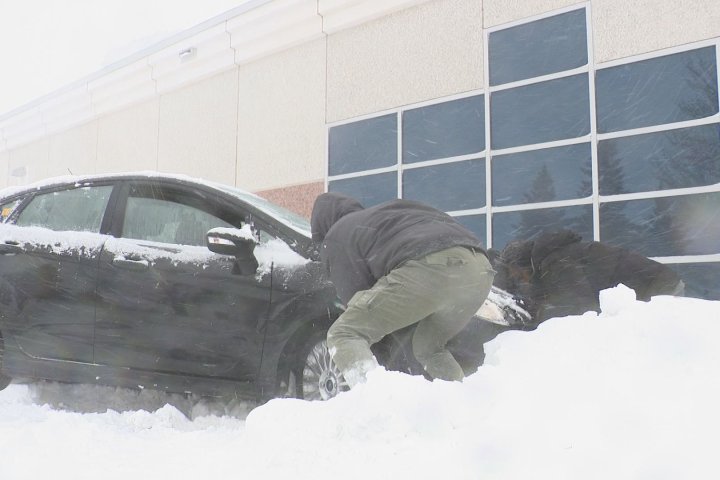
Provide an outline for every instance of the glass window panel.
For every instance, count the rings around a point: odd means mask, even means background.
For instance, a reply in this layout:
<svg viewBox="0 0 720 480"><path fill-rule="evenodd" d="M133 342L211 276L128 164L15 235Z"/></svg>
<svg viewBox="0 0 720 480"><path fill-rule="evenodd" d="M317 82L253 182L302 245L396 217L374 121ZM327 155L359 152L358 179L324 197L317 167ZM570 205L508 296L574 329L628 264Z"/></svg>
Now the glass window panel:
<svg viewBox="0 0 720 480"><path fill-rule="evenodd" d="M702 118L716 114L718 109L717 72L716 67L715 46L700 49L632 63L596 71L596 88L598 132L603 133Z"/></svg>
<svg viewBox="0 0 720 480"><path fill-rule="evenodd" d="M20 214L16 223L20 226L37 226L47 228L56 231L76 231L99 232L107 204L113 187L108 185L99 187L86 187L54 192L36 196Z"/></svg>
<svg viewBox="0 0 720 480"><path fill-rule="evenodd" d="M600 205L600 239L616 245L629 247L649 257L662 256L699 255L720 253L720 193L700 194L606 203Z"/></svg>
<svg viewBox="0 0 720 480"><path fill-rule="evenodd" d="M403 162L408 163L424 161L475 153L482 152L485 148L484 95L479 95L405 111L403 115Z"/></svg>
<svg viewBox="0 0 720 480"><path fill-rule="evenodd" d="M210 229L218 227L232 228L232 225L200 209L171 201L160 199L137 197L128 197L123 230L123 237L135 239L194 246L206 246L206 234Z"/></svg>
<svg viewBox="0 0 720 480"><path fill-rule="evenodd" d="M342 193L352 197L359 201L365 208L397 198L397 172L389 172L380 174L363 176L359 177L340 180L334 180L329 182L329 191Z"/></svg>
<svg viewBox="0 0 720 480"><path fill-rule="evenodd" d="M3 223L10 217L17 207L23 200L23 198L20 198L8 203L0 205L0 223Z"/></svg>
<svg viewBox="0 0 720 480"><path fill-rule="evenodd" d="M598 145L598 153L600 194L609 195L677 188L682 188L714 184L720 182L720 125L706 125L695 127L601 141Z"/></svg>
<svg viewBox="0 0 720 480"><path fill-rule="evenodd" d="M485 159L476 159L413 169L408 169L403 172L403 198L423 202L443 211L450 211L472 209L484 207L486 203L485 193L486 189L485 178Z"/></svg>
<svg viewBox="0 0 720 480"><path fill-rule="evenodd" d="M593 240L592 205L586 205L565 207L529 210L493 214L493 248L502 249L509 242L513 240L533 238L543 231L563 229L570 229L581 235L584 240Z"/></svg>
<svg viewBox="0 0 720 480"><path fill-rule="evenodd" d="M479 238L483 245L487 245L486 215L482 214L480 215L471 215L459 216L453 217L456 221L464 226L477 236Z"/></svg>
<svg viewBox="0 0 720 480"><path fill-rule="evenodd" d="M329 175L337 175L396 165L397 161L397 114L391 114L329 128Z"/></svg>
<svg viewBox="0 0 720 480"><path fill-rule="evenodd" d="M493 205L498 206L561 200L586 197L592 195L592 179L591 148L589 143L567 146L492 157Z"/></svg>
<svg viewBox="0 0 720 480"><path fill-rule="evenodd" d="M588 78L586 73L493 93L491 99L492 149L499 149L579 137L590 133L590 124Z"/></svg>
<svg viewBox="0 0 720 480"><path fill-rule="evenodd" d="M711 300L720 300L720 263L705 263L675 264L667 265L679 274L686 286L685 291L686 296Z"/></svg>
<svg viewBox="0 0 720 480"><path fill-rule="evenodd" d="M581 9L510 28L490 33L489 44L490 84L497 85L577 68L588 63L585 10Z"/></svg>

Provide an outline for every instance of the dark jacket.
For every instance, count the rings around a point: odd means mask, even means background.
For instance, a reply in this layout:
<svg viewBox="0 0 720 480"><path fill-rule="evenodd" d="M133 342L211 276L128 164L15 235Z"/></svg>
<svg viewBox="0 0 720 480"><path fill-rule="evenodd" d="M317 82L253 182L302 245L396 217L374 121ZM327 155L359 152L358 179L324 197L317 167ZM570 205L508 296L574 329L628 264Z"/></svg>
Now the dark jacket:
<svg viewBox="0 0 720 480"><path fill-rule="evenodd" d="M337 193L325 193L317 197L312 213L311 224L314 241L323 243L320 250L321 258L342 302L346 304L356 292L371 288L377 280L405 261L419 258L431 253L455 246L465 246L483 250L482 244L474 235L448 215L424 204L406 200L395 200L365 209L354 199Z"/></svg>
<svg viewBox="0 0 720 480"><path fill-rule="evenodd" d="M529 303L534 304L533 315L537 324L551 317L583 313L590 310L599 311L599 291L613 287L621 283L633 289L640 300L649 300L652 295L673 294L681 281L678 275L668 267L639 254L615 246L593 241L582 241L580 236L568 230L541 234L534 240L523 242L513 242L503 253L503 262L529 265L533 270L528 290L521 292L530 297Z"/></svg>

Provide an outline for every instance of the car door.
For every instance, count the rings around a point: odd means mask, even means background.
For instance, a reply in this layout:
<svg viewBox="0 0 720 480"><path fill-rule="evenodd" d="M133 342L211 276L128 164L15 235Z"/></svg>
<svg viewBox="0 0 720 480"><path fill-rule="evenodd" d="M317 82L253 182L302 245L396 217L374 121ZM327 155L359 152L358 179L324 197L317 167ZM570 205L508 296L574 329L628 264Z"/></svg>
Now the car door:
<svg viewBox="0 0 720 480"><path fill-rule="evenodd" d="M171 374L220 377L238 380L252 380L258 372L262 350L262 338L259 327L267 313L270 295L269 285L256 276L236 274L235 258L211 253L206 246L206 231L216 227L242 227L244 212L219 204L217 196L193 187L147 180L127 183L117 218L116 237L107 241L100 262L95 347L95 359L99 364Z"/></svg>
<svg viewBox="0 0 720 480"><path fill-rule="evenodd" d="M17 341L17 347L25 354L34 358L92 363L95 308L95 289L100 252L108 236L100 233L104 215L114 186L109 185L77 185L34 194L8 222L0 226L0 305L6 326Z"/></svg>

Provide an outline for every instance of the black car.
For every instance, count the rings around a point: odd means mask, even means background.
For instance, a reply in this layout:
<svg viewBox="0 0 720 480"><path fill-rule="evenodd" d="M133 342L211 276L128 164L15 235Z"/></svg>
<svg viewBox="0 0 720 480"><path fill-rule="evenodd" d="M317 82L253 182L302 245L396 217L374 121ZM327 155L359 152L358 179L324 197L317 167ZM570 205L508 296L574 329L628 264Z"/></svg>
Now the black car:
<svg viewBox="0 0 720 480"><path fill-rule="evenodd" d="M16 377L158 389L216 396L231 395L264 399L288 395L307 398L330 398L344 387L329 357L324 339L328 328L341 311L331 285L323 278L306 220L243 190L181 176L150 174L119 175L59 178L29 187L0 191L0 388ZM415 367L403 347L400 335L376 345L376 354L387 367L411 372Z"/></svg>

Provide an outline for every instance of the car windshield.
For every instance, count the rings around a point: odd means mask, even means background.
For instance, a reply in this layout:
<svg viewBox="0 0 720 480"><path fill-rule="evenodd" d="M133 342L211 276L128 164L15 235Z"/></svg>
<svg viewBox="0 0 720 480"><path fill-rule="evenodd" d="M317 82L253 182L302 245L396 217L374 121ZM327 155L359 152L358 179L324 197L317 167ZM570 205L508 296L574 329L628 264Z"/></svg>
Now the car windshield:
<svg viewBox="0 0 720 480"><path fill-rule="evenodd" d="M264 199L256 195L229 186L218 184L213 185L221 190L234 196L254 206L260 210L270 215L282 223L308 238L311 238L311 228L308 220L297 214Z"/></svg>

